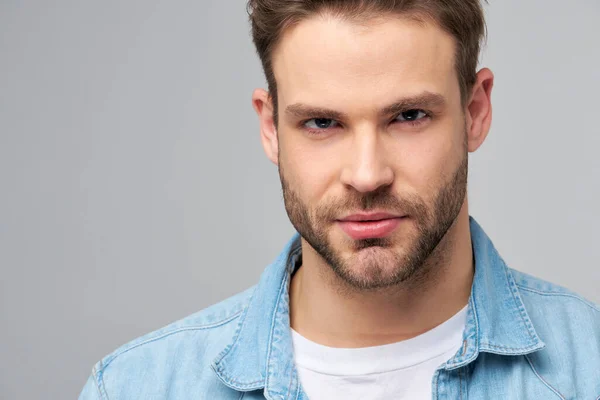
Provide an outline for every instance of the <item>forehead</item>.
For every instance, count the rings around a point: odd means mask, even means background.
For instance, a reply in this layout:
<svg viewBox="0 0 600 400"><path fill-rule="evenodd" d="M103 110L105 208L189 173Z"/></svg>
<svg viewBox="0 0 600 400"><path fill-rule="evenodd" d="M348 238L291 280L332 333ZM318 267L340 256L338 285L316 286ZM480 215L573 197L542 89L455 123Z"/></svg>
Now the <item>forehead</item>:
<svg viewBox="0 0 600 400"><path fill-rule="evenodd" d="M459 90L457 77L454 66L454 53L455 47L453 38L434 23L419 22L406 18L394 16L358 23L332 16L315 16L301 22L285 31L273 55L273 68L278 88L279 105L301 102L327 107L332 105L356 110L384 106L402 96L416 95L425 91L434 92L450 97Z"/></svg>

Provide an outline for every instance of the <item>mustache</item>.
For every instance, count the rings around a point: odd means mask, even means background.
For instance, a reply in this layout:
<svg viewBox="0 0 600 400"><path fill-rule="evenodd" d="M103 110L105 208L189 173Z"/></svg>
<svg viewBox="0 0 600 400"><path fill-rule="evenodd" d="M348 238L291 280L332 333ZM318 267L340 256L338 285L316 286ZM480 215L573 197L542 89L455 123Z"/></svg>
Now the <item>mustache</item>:
<svg viewBox="0 0 600 400"><path fill-rule="evenodd" d="M333 220L339 218L350 213L359 212L367 212L373 210L389 212L393 214L399 214L413 216L422 216L427 214L427 208L425 202L419 197L415 195L407 195L403 197L396 196L387 188L381 188L375 191L363 194L355 192L347 196L334 198L317 208L316 212L318 219Z"/></svg>

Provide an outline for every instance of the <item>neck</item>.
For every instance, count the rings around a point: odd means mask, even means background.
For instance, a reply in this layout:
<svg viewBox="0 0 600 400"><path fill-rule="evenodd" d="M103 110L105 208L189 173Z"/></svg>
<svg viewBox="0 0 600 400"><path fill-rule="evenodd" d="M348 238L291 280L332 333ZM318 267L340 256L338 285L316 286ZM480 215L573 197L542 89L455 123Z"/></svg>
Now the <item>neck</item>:
<svg viewBox="0 0 600 400"><path fill-rule="evenodd" d="M305 337L326 346L352 348L382 345L409 339L430 330L447 320L459 311L468 303L473 277L473 258L468 213L465 204L454 223L427 262L420 270L425 272L418 279L394 287L372 291L359 291L346 288L324 260L302 239L303 263L292 279L290 287L290 299L291 327Z"/></svg>

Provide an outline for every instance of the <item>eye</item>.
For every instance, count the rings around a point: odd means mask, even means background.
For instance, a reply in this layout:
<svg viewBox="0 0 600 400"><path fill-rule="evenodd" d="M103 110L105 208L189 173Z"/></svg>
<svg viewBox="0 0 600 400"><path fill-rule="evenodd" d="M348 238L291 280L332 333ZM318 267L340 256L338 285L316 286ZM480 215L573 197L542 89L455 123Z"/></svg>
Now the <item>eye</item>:
<svg viewBox="0 0 600 400"><path fill-rule="evenodd" d="M336 120L325 118L314 118L309 120L304 123L304 126L309 129L316 130L328 129L331 128L336 127L339 125Z"/></svg>
<svg viewBox="0 0 600 400"><path fill-rule="evenodd" d="M401 122L415 122L420 120L426 117L428 117L428 115L425 111L417 109L411 109L413 110L408 110L399 114L396 118L395 120Z"/></svg>

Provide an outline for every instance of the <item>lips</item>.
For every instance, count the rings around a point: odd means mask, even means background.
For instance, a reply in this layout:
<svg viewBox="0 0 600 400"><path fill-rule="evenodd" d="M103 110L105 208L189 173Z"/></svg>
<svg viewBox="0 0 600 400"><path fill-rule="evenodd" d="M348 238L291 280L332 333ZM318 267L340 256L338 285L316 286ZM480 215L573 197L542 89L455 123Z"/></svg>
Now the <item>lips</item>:
<svg viewBox="0 0 600 400"><path fill-rule="evenodd" d="M350 237L355 240L374 238L382 238L391 234L406 217L407 216L400 216L387 213L373 213L369 214L357 214L349 216L337 221L343 231Z"/></svg>

